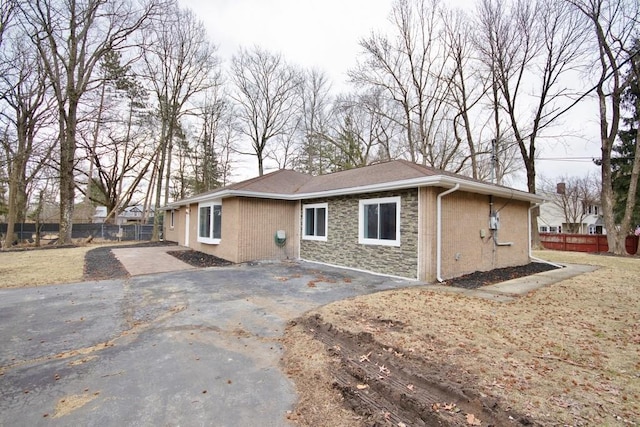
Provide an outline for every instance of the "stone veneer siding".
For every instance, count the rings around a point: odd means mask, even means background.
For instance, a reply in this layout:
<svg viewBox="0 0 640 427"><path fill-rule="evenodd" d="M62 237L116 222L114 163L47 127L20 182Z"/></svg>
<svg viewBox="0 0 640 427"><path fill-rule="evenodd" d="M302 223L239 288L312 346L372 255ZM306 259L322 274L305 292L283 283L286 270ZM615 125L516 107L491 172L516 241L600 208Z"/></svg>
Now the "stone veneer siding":
<svg viewBox="0 0 640 427"><path fill-rule="evenodd" d="M375 193L358 195L316 199L303 201L302 205L318 203L328 203L328 232L327 241L301 240L300 255L301 259L370 271L378 273L415 279L417 275L418 229L418 189ZM400 243L399 247L377 245L366 245L358 243L359 223L359 200L380 198L401 196ZM305 215L302 208L300 214Z"/></svg>

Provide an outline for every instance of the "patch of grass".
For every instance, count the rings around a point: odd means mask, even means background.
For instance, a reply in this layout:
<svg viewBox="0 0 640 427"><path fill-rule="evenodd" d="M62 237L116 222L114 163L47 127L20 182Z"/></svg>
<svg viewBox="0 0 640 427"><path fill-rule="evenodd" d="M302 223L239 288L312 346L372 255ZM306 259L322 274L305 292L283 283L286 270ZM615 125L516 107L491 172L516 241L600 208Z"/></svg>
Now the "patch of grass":
<svg viewBox="0 0 640 427"><path fill-rule="evenodd" d="M78 247L55 248L0 252L0 288L14 288L52 284L69 283L82 281L85 256L86 252L101 245L94 244Z"/></svg>

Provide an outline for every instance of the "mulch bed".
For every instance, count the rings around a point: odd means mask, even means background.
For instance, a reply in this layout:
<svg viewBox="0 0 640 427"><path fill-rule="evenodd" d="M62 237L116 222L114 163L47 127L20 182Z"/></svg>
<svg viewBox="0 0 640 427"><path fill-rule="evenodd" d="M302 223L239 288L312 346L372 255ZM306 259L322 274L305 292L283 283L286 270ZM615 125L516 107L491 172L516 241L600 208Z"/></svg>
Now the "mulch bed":
<svg viewBox="0 0 640 427"><path fill-rule="evenodd" d="M528 264L520 266L502 268L484 272L476 272L448 280L442 284L446 285L468 289L473 289L505 281L556 269L558 268L546 263L532 262Z"/></svg>
<svg viewBox="0 0 640 427"><path fill-rule="evenodd" d="M84 261L84 280L100 280L124 278L129 276L128 272L114 255L111 250L114 248L118 249L123 248L138 248L162 246L176 246L176 243L164 242L144 242L142 243L128 245L106 246L90 250L86 253ZM192 250L180 250L178 251L167 251L167 253L194 267L200 268L216 266L227 266L233 263L215 256Z"/></svg>
<svg viewBox="0 0 640 427"><path fill-rule="evenodd" d="M228 266L234 264L231 262L212 255L193 250L182 250L180 251L168 251L167 253L192 266L200 268L210 267Z"/></svg>
<svg viewBox="0 0 640 427"><path fill-rule="evenodd" d="M124 278L129 276L128 272L110 250L114 248L137 248L175 245L174 243L162 242L145 242L129 245L105 246L90 250L85 254L84 263L84 269L83 280L100 280Z"/></svg>

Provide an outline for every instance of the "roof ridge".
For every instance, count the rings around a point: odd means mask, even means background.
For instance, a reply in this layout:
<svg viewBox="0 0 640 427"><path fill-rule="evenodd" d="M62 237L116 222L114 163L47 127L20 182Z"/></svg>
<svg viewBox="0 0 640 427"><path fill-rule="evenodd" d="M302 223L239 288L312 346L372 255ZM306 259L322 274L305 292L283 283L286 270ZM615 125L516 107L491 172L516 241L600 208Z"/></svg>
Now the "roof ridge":
<svg viewBox="0 0 640 427"><path fill-rule="evenodd" d="M440 173L446 173L446 171L430 166L425 165L416 163L405 159L398 159L394 161L400 162L418 171L423 172L426 170L428 171Z"/></svg>
<svg viewBox="0 0 640 427"><path fill-rule="evenodd" d="M244 188L248 185L256 183L273 176L279 174L286 172L291 172L308 177L312 177L308 174L300 172L290 169L278 169L278 170L252 178L235 183L223 188L236 189Z"/></svg>

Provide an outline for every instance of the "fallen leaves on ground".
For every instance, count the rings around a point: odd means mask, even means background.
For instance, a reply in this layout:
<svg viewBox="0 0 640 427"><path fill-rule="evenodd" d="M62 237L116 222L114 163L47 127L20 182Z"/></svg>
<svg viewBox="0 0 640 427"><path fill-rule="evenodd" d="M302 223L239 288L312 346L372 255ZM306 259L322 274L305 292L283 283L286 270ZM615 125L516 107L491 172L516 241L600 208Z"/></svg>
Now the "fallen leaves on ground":
<svg viewBox="0 0 640 427"><path fill-rule="evenodd" d="M435 364L447 369L452 381L463 381L465 387L496 400L500 406L528 416L539 425L600 425L619 426L634 425L640 418L640 384L638 355L640 351L640 259L635 257L616 257L565 252L543 251L534 255L556 262L598 265L599 269L534 291L509 303L501 303L430 290L428 286L419 286L367 295L330 304L308 315L321 315L325 322L352 334L369 333L385 347L426 363ZM297 383L306 399L312 399L313 390L325 386L308 377L304 384ZM300 348L289 350L301 352L300 357L306 357L304 347L309 345L309 341L299 340ZM330 417L321 407L315 418ZM480 421L471 413L470 424ZM362 355L359 362L367 361L369 356ZM384 325L377 319L386 319Z"/></svg>

